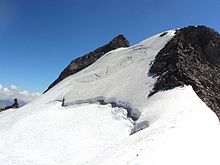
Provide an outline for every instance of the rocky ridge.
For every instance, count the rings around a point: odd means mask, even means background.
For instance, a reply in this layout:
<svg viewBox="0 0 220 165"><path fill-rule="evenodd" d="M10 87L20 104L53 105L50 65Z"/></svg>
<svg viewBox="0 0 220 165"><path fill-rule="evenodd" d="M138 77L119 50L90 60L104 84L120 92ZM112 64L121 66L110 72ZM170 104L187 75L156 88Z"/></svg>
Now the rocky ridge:
<svg viewBox="0 0 220 165"><path fill-rule="evenodd" d="M191 85L196 93L200 98L204 102L216 113L220 120L220 35L214 30L204 26L188 26L190 27L183 28L176 31L176 34L157 55L149 71L149 75L158 77L157 81L154 86L153 90L149 96L154 94L159 91L164 90L172 89L178 86Z"/></svg>

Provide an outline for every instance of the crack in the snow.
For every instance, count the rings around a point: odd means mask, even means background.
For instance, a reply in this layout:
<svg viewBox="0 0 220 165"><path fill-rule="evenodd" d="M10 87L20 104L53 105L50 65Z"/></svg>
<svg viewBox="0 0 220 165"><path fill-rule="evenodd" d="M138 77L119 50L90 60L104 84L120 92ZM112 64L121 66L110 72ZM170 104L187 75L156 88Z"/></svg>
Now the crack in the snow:
<svg viewBox="0 0 220 165"><path fill-rule="evenodd" d="M79 100L72 102L65 102L65 101L64 97L62 101L62 106L70 106L80 104L88 103L90 104L97 103L101 105L105 105L109 104L113 107L111 108L122 108L126 110L127 112L127 118L133 119L132 120L133 126L134 126L132 130L131 131L131 135L135 133L148 127L149 127L149 123L148 121L144 121L138 122L137 121L139 118L141 114L137 109L132 108L132 106L127 102L120 101L114 98L108 99L105 98L101 96L98 97L84 100Z"/></svg>

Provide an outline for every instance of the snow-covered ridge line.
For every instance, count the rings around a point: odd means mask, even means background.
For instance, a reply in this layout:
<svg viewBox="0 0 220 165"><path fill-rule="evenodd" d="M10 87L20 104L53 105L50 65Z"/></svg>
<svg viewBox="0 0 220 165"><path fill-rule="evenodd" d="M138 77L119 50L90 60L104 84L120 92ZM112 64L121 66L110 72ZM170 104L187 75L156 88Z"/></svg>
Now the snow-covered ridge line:
<svg viewBox="0 0 220 165"><path fill-rule="evenodd" d="M44 96L49 102L55 100L62 100L62 98L65 98L65 102L70 103L76 103L80 100L85 101L100 97L100 96L104 98L104 100L111 100L115 101L120 100L123 106L129 105L132 109L141 113L142 109L146 103L147 97L146 97L150 92L157 78L152 77L148 77L147 73L148 73L151 64L157 54L172 38L175 34L175 30L167 31L165 35L161 36L162 33L158 34L139 43L134 45L127 48L120 48L104 55L91 65L77 73L73 75L68 77L58 84L51 90L47 92Z"/></svg>
<svg viewBox="0 0 220 165"><path fill-rule="evenodd" d="M71 75L75 74L92 64L96 61L101 57L107 53L118 48L125 47L129 47L130 45L127 39L122 35L119 35L107 44L100 47L91 52L86 54L71 61L69 65L63 70L59 76L48 88L44 93L46 92L61 81L67 77Z"/></svg>
<svg viewBox="0 0 220 165"><path fill-rule="evenodd" d="M44 94L40 100L46 103L64 99L64 105L71 106L87 103L93 104L97 102L104 105L109 104L114 107L124 108L127 112L127 117L133 119L134 128L131 133L132 134L149 126L149 123L147 119L140 119L143 109L147 103L147 97L151 90L156 80L156 78L147 75L152 62L157 54L172 38L175 34L175 30L171 30L166 32L158 34L128 48L118 48L107 53L100 58L95 62L86 68L73 75L68 77L55 86L50 90Z"/></svg>

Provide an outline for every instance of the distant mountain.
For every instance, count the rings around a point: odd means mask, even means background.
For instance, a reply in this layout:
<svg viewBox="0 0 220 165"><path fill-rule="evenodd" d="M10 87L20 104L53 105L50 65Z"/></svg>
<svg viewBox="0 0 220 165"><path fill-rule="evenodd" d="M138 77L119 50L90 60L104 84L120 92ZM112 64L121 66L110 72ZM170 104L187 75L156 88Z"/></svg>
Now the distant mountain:
<svg viewBox="0 0 220 165"><path fill-rule="evenodd" d="M0 107L3 107L9 105L13 103L13 100L0 100Z"/></svg>
<svg viewBox="0 0 220 165"><path fill-rule="evenodd" d="M0 108L3 107L8 106L14 103L14 100L12 99L8 99L10 100L0 100ZM22 106L26 104L26 102L19 100L18 101L19 105Z"/></svg>

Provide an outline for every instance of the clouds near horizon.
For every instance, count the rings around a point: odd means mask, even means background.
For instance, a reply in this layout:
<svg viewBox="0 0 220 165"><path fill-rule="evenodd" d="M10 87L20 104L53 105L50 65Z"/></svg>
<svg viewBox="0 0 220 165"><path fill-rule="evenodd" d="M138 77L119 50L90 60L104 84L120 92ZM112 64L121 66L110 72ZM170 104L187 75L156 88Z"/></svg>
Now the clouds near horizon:
<svg viewBox="0 0 220 165"><path fill-rule="evenodd" d="M36 92L32 93L25 90L23 90L19 89L16 85L13 84L9 87L4 87L4 86L0 84L0 100L14 100L12 99L17 98L19 100L26 102L26 103L31 101L35 99L41 95L40 93Z"/></svg>

